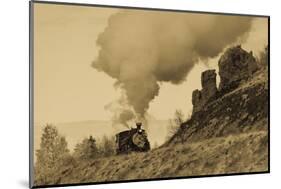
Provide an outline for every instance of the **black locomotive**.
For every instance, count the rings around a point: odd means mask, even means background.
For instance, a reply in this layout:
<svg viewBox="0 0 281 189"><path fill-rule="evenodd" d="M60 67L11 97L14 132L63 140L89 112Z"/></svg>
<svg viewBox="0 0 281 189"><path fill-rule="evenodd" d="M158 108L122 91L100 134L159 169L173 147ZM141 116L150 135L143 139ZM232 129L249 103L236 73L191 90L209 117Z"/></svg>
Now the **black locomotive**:
<svg viewBox="0 0 281 189"><path fill-rule="evenodd" d="M136 128L132 128L129 130L124 131L117 134L116 135L116 142L117 146L116 153L119 154L127 153L132 151L143 152L150 150L150 144L148 140L147 135L144 129L141 128L142 123L137 123L136 125L137 127Z"/></svg>

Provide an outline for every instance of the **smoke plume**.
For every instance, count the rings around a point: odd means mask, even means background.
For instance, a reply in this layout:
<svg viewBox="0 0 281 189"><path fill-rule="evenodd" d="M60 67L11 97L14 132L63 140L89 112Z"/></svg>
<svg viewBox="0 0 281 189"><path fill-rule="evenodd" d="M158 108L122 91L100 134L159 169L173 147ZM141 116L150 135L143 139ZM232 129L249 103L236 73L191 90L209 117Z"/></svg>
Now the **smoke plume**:
<svg viewBox="0 0 281 189"><path fill-rule="evenodd" d="M211 58L216 56L227 46L235 42L241 37L248 33L251 26L251 18L247 17L184 13L164 12L137 10L125 10L111 16L105 29L99 36L97 40L97 44L100 48L99 55L92 65L96 69L105 73L116 80L116 85L125 92L127 103L138 117L143 118L149 107L149 103L158 95L160 87L159 82L169 82L174 84L178 84L185 80L187 75L195 63L201 60ZM133 117L127 110L124 114L120 113L120 119L126 120Z"/></svg>

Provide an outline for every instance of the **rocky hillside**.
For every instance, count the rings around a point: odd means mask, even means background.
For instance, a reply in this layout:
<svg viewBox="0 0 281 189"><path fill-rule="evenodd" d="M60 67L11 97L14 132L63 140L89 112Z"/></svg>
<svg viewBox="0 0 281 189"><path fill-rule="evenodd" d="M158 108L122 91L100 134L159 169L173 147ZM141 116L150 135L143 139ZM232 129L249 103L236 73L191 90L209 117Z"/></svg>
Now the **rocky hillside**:
<svg viewBox="0 0 281 189"><path fill-rule="evenodd" d="M228 49L219 61L219 74L221 81L218 89L216 83L216 75L215 70L208 70L202 73L202 89L193 91L192 100L194 108L191 118L181 125L177 133L168 141L162 146L145 153L134 153L90 160L86 161L73 161L60 168L45 184L79 183L113 181L158 178L206 175L251 172L264 172L268 170L268 90L267 67L259 68L255 59L252 54L245 51L239 46ZM37 186L43 183L36 183Z"/></svg>
<svg viewBox="0 0 281 189"><path fill-rule="evenodd" d="M221 80L219 89L216 88L216 74L214 70L208 70L202 73L201 79L202 81L202 91L196 90L193 93L193 103L194 107L191 119L185 122L173 138L167 143L170 144L181 142L194 142L215 137L220 137L254 131L267 131L268 127L268 89L267 68L265 67L258 69L257 64L251 52L249 53L245 51L239 46L228 49L219 61L219 73Z"/></svg>

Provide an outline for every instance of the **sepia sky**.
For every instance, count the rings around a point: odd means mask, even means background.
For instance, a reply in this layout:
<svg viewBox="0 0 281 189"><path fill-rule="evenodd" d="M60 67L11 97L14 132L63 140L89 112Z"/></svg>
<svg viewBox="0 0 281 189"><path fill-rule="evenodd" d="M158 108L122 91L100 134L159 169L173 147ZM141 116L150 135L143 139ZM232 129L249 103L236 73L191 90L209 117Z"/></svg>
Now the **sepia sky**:
<svg viewBox="0 0 281 189"><path fill-rule="evenodd" d="M112 116L112 112L105 110L106 105L120 98L121 94L120 89L115 89L113 86L116 80L110 77L103 72L99 72L91 66L92 62L97 59L99 48L96 43L99 34L103 32L107 26L109 17L119 11L119 9L90 7L43 4L35 3L34 14L34 117L36 123L44 123L49 122L53 123L78 121L87 120L110 120ZM178 85L163 82L160 85L159 95L152 100L149 107L148 112L154 118L160 120L166 120L172 117L176 109L181 109L186 115L192 112L191 96L193 89L201 88L200 84L201 72L207 69L217 69L218 56L195 64L187 76L185 81ZM267 18L254 18L249 34L243 38L242 47L248 50L252 50L256 56L264 47L267 43Z"/></svg>

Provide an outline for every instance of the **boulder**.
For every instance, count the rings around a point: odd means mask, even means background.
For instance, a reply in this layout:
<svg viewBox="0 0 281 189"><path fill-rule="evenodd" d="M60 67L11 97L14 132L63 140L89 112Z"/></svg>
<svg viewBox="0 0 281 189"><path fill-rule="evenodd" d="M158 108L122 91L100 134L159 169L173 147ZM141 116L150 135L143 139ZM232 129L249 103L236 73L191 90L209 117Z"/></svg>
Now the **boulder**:
<svg viewBox="0 0 281 189"><path fill-rule="evenodd" d="M227 92L237 87L243 80L247 80L258 68L257 62L252 53L253 52L248 52L241 48L241 46L240 45L227 49L224 53L219 60L218 64L219 66L219 71L220 81L219 90L223 92Z"/></svg>

